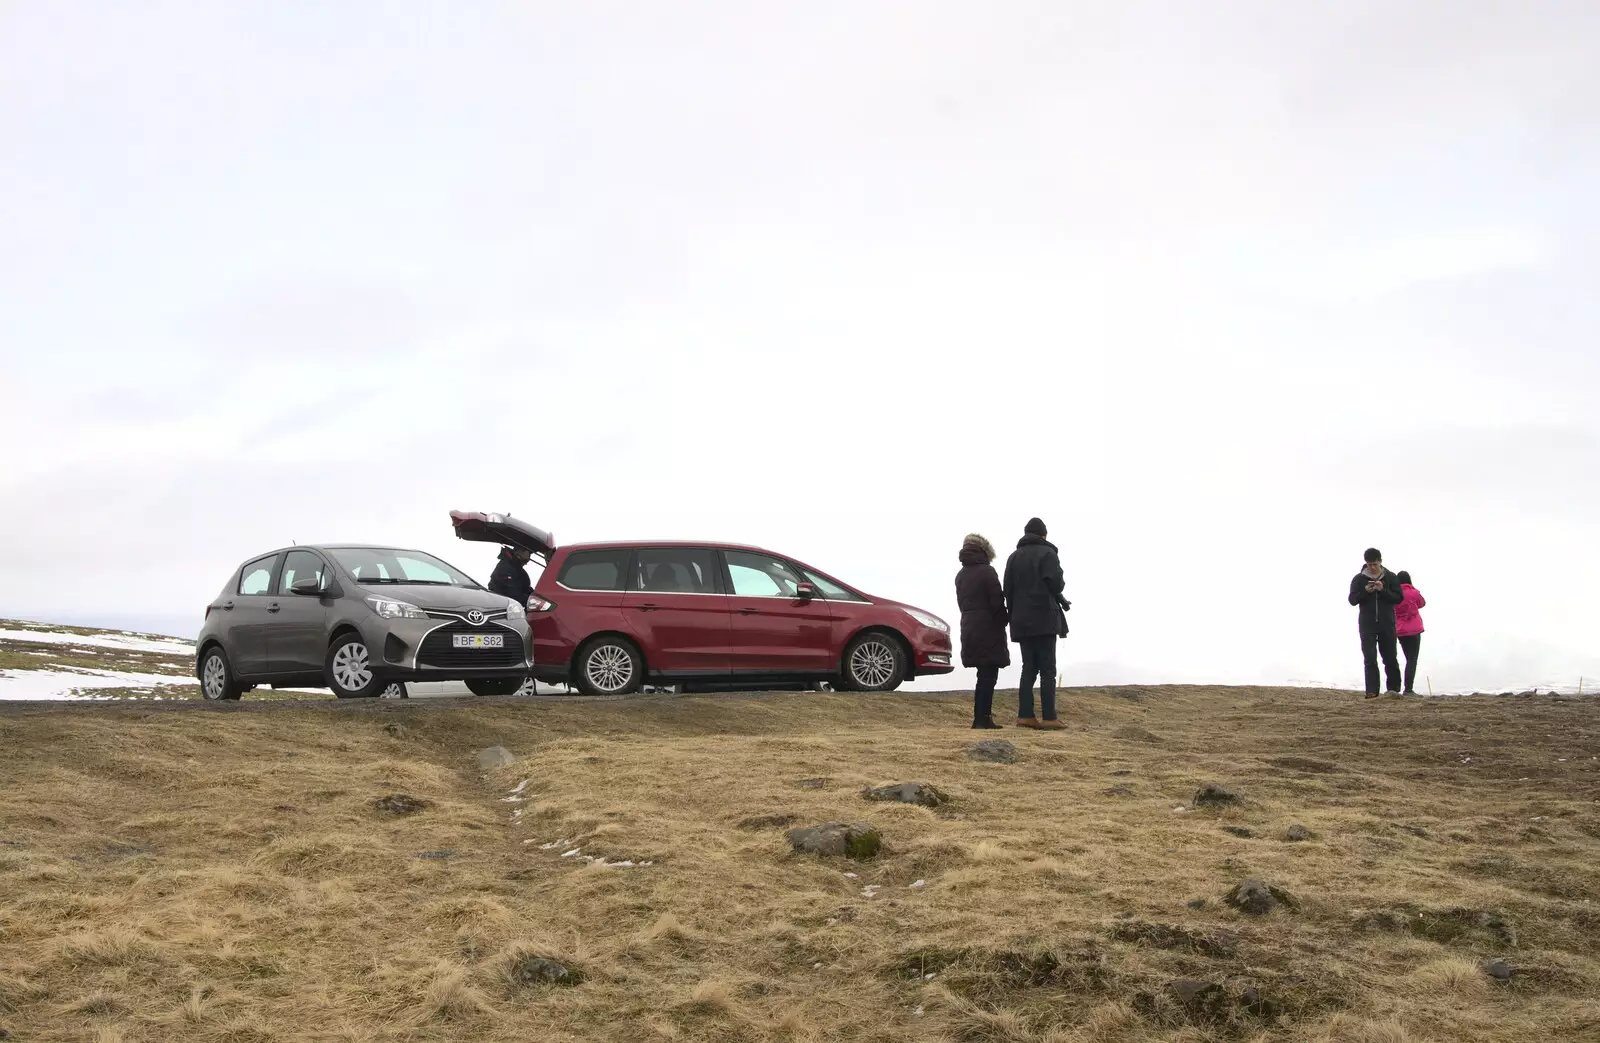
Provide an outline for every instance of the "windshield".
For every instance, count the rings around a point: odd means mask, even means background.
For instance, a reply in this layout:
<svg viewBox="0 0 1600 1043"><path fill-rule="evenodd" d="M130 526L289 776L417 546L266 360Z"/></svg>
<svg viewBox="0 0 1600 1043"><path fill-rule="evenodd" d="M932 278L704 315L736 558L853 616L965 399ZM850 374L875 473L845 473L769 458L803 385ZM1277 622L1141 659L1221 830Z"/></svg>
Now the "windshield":
<svg viewBox="0 0 1600 1043"><path fill-rule="evenodd" d="M328 552L364 586L396 584L452 586L481 589L479 584L456 568L425 552L408 550L402 551L374 548L335 548Z"/></svg>

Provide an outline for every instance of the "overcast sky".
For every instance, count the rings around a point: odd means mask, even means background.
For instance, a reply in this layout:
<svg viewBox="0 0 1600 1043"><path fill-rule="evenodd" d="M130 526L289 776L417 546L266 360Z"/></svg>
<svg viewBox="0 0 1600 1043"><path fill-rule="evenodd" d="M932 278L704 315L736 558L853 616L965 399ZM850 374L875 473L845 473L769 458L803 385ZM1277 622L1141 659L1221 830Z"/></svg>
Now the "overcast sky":
<svg viewBox="0 0 1600 1043"><path fill-rule="evenodd" d="M0 22L0 615L135 624L190 635L230 570L250 554L291 541L364 540L425 547L486 579L494 551L452 539L449 509L512 511L566 539L721 538L762 544L954 620L953 578L962 534L979 530L1009 549L1030 514L1048 521L1075 605L1062 670L1072 682L1361 680L1355 617L1344 598L1365 546L1376 543L1429 597L1422 673L1441 689L1575 682L1600 670L1600 5L1592 2L1008 2L123 4L6 0Z"/></svg>

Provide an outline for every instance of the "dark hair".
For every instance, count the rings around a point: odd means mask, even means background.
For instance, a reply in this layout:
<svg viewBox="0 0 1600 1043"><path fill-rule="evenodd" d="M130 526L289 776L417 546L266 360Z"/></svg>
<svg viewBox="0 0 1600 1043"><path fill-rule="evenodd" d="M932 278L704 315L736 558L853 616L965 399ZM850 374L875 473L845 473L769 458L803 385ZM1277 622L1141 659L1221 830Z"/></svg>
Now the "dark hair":
<svg viewBox="0 0 1600 1043"><path fill-rule="evenodd" d="M1381 561L1382 557L1381 552L1375 548L1368 548L1364 554L1364 559L1368 564Z"/></svg>
<svg viewBox="0 0 1600 1043"><path fill-rule="evenodd" d="M1408 571L1401 571L1397 573L1397 578L1400 583L1409 585L1413 582Z"/></svg>

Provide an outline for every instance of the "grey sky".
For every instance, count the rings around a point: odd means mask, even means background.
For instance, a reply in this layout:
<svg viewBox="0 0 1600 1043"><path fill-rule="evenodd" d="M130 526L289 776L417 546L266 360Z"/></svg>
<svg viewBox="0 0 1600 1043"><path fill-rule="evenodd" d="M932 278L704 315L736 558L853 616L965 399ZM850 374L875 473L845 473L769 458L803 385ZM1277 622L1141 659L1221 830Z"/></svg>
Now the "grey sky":
<svg viewBox="0 0 1600 1043"><path fill-rule="evenodd" d="M15 1L0 7L0 499L0 614L149 621L187 629L239 559L291 539L367 539L421 545L484 577L489 553L450 539L448 509L509 509L569 539L652 536L744 539L791 552L866 588L955 617L951 584L961 534L978 529L1006 547L1038 513L1062 547L1075 615L1063 667L1076 680L1358 680L1359 661L1345 587L1369 543L1412 572L1429 599L1425 671L1444 687L1559 682L1599 673L1600 413L1597 409L1600 251L1600 5L1589 3L1212 3L402 4L84 4Z"/></svg>

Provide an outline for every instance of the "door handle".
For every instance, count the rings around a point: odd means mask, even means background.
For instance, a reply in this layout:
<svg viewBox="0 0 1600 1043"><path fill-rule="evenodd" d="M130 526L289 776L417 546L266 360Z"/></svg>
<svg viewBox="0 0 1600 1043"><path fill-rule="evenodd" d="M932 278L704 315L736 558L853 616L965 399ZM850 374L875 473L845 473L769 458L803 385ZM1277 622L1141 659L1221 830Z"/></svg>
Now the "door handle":
<svg viewBox="0 0 1600 1043"><path fill-rule="evenodd" d="M267 608L268 613L275 613L280 611L281 606L277 603L272 603Z"/></svg>
<svg viewBox="0 0 1600 1043"><path fill-rule="evenodd" d="M234 609L235 605L233 601L229 601L224 603L221 607L225 610L230 611Z"/></svg>
<svg viewBox="0 0 1600 1043"><path fill-rule="evenodd" d="M660 607L653 603L642 603L636 607L641 611L652 611L656 610Z"/></svg>
<svg viewBox="0 0 1600 1043"><path fill-rule="evenodd" d="M739 613L743 615L758 614L760 610L758 608L750 607L743 607L739 609Z"/></svg>

